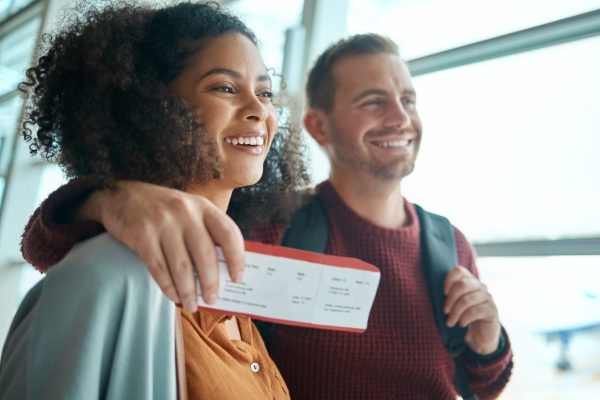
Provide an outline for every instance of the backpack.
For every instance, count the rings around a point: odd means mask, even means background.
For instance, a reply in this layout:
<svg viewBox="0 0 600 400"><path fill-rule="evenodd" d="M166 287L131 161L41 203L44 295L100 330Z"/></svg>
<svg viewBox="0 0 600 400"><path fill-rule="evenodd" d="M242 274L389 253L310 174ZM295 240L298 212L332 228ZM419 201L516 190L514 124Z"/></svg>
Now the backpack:
<svg viewBox="0 0 600 400"><path fill-rule="evenodd" d="M451 328L446 327L446 316L443 311L443 305L445 298L443 283L447 273L458 264L454 230L447 218L426 211L414 203L420 224L421 251L428 289L433 307L433 312L438 332L443 344L453 357L455 368L455 382L457 390L464 400L478 400L477 396L472 392L460 357L466 347L464 339L467 330L457 325ZM328 217L319 195L315 194L299 209L295 212L291 219L290 226L284 234L281 246L316 252L324 253L328 242L329 230ZM268 349L274 324L262 321L254 320Z"/></svg>

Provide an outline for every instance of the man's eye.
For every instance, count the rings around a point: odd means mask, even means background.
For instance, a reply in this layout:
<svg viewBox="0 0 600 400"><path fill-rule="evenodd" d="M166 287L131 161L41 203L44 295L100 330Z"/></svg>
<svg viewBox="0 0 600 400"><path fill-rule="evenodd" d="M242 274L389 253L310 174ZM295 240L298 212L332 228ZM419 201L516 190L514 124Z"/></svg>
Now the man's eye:
<svg viewBox="0 0 600 400"><path fill-rule="evenodd" d="M416 99L412 98L408 97L410 98L404 98L403 101L404 104L410 106L415 106L416 104Z"/></svg>
<svg viewBox="0 0 600 400"><path fill-rule="evenodd" d="M370 99L364 102L363 105L366 106L375 106L382 105L384 102L384 100L379 98L373 98L375 99Z"/></svg>

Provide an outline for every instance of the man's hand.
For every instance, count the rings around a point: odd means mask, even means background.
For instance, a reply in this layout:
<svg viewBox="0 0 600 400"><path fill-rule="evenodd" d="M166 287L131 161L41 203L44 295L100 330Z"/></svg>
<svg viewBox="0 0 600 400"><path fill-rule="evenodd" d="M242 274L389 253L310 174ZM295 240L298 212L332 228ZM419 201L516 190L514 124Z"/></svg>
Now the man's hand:
<svg viewBox="0 0 600 400"><path fill-rule="evenodd" d="M208 200L198 195L193 195L177 190L135 181L121 181L115 190L95 191L77 211L75 218L79 220L94 220L103 224L108 232L138 254L166 296L173 301L182 304L186 310L194 313L197 309L197 298L193 270L194 266L199 276L203 300L210 305L216 301L218 289L218 268L215 244L221 245L226 261L231 279L237 282L241 280L245 266L244 246L242 234L234 221Z"/></svg>
<svg viewBox="0 0 600 400"><path fill-rule="evenodd" d="M501 329L496 305L486 286L480 281L466 268L459 266L449 272L444 281L444 291L447 297L444 306L444 311L447 315L447 326L451 327L458 323L463 327L467 327L468 331L465 340L468 346L475 352L482 355L494 353L498 347Z"/></svg>

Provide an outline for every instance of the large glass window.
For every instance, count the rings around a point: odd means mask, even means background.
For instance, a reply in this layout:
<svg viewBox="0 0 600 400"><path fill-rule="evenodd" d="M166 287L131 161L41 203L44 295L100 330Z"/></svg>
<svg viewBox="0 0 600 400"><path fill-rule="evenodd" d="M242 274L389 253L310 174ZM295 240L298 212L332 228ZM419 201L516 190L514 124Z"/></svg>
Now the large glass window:
<svg viewBox="0 0 600 400"><path fill-rule="evenodd" d="M491 1L469 0L407 0L403 1L381 0L351 0L348 16L348 34L375 32L387 35L396 41L400 46L403 57L411 59L535 26L576 15L600 8L600 0L499 0Z"/></svg>
<svg viewBox="0 0 600 400"><path fill-rule="evenodd" d="M6 96L4 101L0 101L0 182L3 182L6 174L8 170L8 166L15 134L17 130L18 118L22 105L22 101L16 94L11 96ZM3 184L0 184L0 199L1 197Z"/></svg>
<svg viewBox="0 0 600 400"><path fill-rule="evenodd" d="M41 179L41 183L37 194L35 204L40 204L43 200L47 198L49 194L55 190L60 186L67 182L60 168L57 165L49 164L44 166ZM24 263L21 269L18 286L18 294L19 301L24 297L31 287L41 279L44 275L40 273L30 265Z"/></svg>
<svg viewBox="0 0 600 400"><path fill-rule="evenodd" d="M300 23L302 11L303 0L288 0L284 1L274 0L261 0L259 8L256 1L250 0L233 0L225 4L252 29L258 38L259 46L267 67L273 68L276 73L280 74L282 71L282 67L285 43L285 33L287 29Z"/></svg>
<svg viewBox="0 0 600 400"><path fill-rule="evenodd" d="M0 23L4 19L13 14L17 12L27 5L34 2L36 0L0 0Z"/></svg>
<svg viewBox="0 0 600 400"><path fill-rule="evenodd" d="M3 340L16 307L17 293L20 285L19 272L18 238L23 226L19 215L30 207L31 198L19 195L24 187L32 187L23 182L22 177L28 176L29 172L35 170L36 165L28 163L19 163L21 148L15 152L18 128L23 102L17 91L16 85L25 77L25 70L31 63L44 9L46 3L40 1L20 0L0 0L0 343ZM8 178L12 180L7 184Z"/></svg>
<svg viewBox="0 0 600 400"><path fill-rule="evenodd" d="M501 319L510 336L515 359L514 368L510 383L499 398L507 400L515 399L544 400L596 399L600 390L600 310L600 256L558 256L554 257L525 257L521 258L489 257L479 259L479 272L493 295L499 310Z"/></svg>
<svg viewBox="0 0 600 400"><path fill-rule="evenodd" d="M2 205L2 199L14 141L17 131L17 126L22 106L22 100L17 96L16 85L25 77L24 72L30 64L34 49L41 20L36 14L4 32L0 29L0 210Z"/></svg>
<svg viewBox="0 0 600 400"><path fill-rule="evenodd" d="M452 218L474 242L531 239L547 239L600 235L600 158L596 157L600 144L600 122L596 116L600 101L600 80L596 77L600 66L600 36L588 39L443 71L413 78L419 95L418 105L424 125L423 142L415 173L406 180L406 193L416 201L420 201Z"/></svg>
<svg viewBox="0 0 600 400"><path fill-rule="evenodd" d="M0 95L15 89L18 82L24 78L24 71L30 64L34 46L36 42L40 23L39 17L30 19L0 38Z"/></svg>

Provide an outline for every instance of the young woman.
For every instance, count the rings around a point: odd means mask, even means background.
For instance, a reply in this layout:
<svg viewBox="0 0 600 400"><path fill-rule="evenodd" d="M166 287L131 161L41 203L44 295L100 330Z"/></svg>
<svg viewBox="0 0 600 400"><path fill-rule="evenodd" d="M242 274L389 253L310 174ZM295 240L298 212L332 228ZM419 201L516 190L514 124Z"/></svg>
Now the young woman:
<svg viewBox="0 0 600 400"><path fill-rule="evenodd" d="M298 132L278 128L271 80L257 48L255 35L240 21L215 5L185 3L160 9L125 4L111 5L103 9L76 9L63 30L52 38L36 66L28 70L24 88L29 89L31 105L24 124L24 138L31 142L30 150L59 163L70 177L94 176L100 186L115 187L117 180L132 179L158 184L205 196L217 208L235 213L242 226L278 221L298 204L292 194L307 183ZM168 399L176 397L175 316L181 313L188 395L192 398L219 399L289 399L284 381L269 357L257 331L248 318L201 311L193 313L177 310L163 295L139 258L106 233L79 244L29 292L16 315L7 338L0 365L0 397L10 399L86 399L91 398Z"/></svg>

